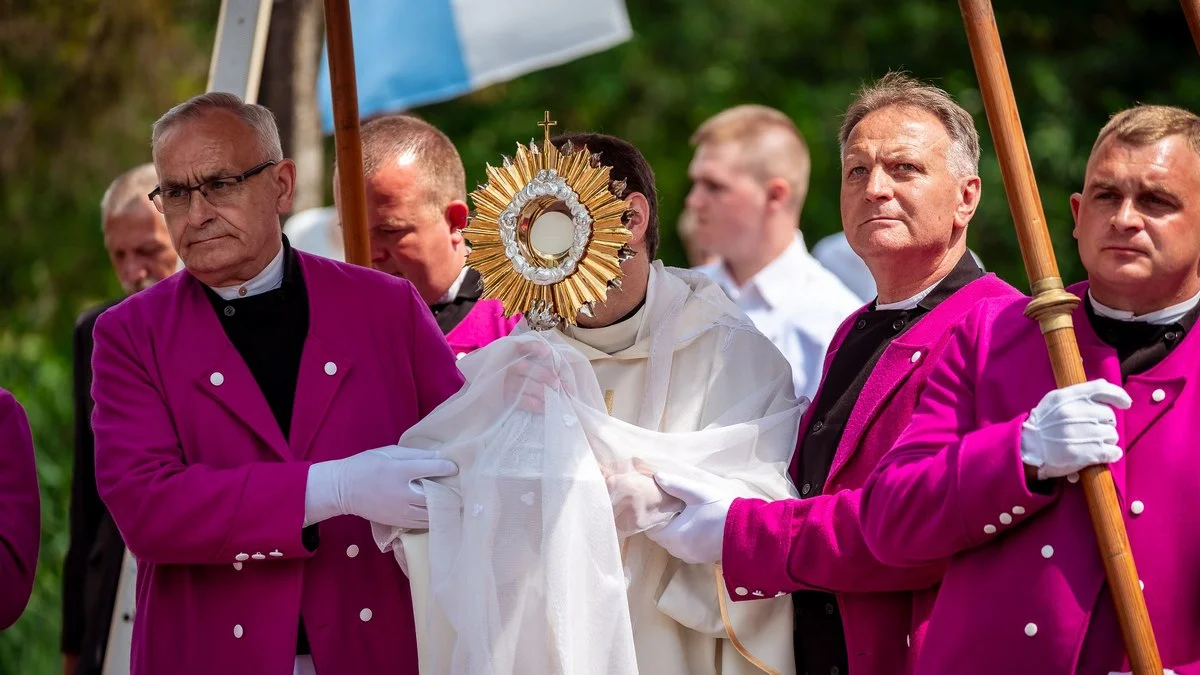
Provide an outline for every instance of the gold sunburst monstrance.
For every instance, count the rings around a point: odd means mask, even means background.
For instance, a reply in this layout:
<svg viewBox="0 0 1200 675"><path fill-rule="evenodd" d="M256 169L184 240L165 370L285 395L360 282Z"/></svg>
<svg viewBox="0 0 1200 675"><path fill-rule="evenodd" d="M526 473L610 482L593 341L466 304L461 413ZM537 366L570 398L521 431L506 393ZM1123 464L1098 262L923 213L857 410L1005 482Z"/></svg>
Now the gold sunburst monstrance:
<svg viewBox="0 0 1200 675"><path fill-rule="evenodd" d="M598 154L566 144L560 152L550 141L549 111L542 123L545 139L540 147L532 140L528 146L519 143L515 158L505 157L501 167L487 166L488 182L470 195L476 211L464 233L471 247L466 263L481 275L484 297L501 300L506 317L522 312L532 328L545 330L564 320L573 325L579 313L590 314L595 303L604 301L609 287L620 287L621 262L633 254L626 245L632 236L623 221L630 204L621 198L626 186L621 182L610 182L610 168L602 165Z"/></svg>

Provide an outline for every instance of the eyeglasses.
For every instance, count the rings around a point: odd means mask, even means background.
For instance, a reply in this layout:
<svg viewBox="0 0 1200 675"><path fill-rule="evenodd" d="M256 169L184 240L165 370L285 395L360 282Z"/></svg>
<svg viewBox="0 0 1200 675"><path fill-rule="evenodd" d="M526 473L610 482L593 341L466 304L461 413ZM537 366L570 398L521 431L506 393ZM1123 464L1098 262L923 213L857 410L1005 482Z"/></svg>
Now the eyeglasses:
<svg viewBox="0 0 1200 675"><path fill-rule="evenodd" d="M238 198L243 192L243 183L276 163L276 160L269 160L237 176L216 178L193 186L180 186L164 188L158 186L147 196L163 215L185 212L190 208L192 191L199 191L210 204L215 207L226 206L236 202Z"/></svg>

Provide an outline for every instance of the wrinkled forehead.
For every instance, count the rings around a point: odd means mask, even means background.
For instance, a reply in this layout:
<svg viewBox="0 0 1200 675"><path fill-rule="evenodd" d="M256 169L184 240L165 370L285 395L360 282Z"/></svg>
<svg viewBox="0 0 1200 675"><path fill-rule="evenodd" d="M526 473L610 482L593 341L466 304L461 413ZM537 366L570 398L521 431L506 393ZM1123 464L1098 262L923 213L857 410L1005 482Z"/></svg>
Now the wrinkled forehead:
<svg viewBox="0 0 1200 675"><path fill-rule="evenodd" d="M161 186L179 186L219 177L239 174L265 161L266 156L252 128L231 113L221 110L205 111L200 117L178 122L161 135L153 151L155 166Z"/></svg>
<svg viewBox="0 0 1200 675"><path fill-rule="evenodd" d="M853 154L864 153L870 154L903 152L944 153L951 143L950 137L941 121L933 114L922 109L906 106L890 106L869 113L854 127L847 140L842 159Z"/></svg>

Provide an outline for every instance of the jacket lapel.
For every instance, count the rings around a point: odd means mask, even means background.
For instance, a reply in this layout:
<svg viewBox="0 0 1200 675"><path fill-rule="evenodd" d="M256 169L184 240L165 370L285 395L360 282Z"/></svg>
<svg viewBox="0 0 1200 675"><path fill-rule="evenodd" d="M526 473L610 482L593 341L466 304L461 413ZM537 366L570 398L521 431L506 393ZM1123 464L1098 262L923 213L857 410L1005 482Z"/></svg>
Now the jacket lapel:
<svg viewBox="0 0 1200 675"><path fill-rule="evenodd" d="M1193 331L1189 331L1181 344L1162 361L1143 373L1132 376L1125 382L1124 387L1133 400L1133 405L1129 411L1118 411L1118 417L1124 420L1125 427L1121 436L1127 451L1131 450L1148 429L1160 419L1171 408L1184 389L1187 375L1195 362L1199 343Z"/></svg>
<svg viewBox="0 0 1200 675"><path fill-rule="evenodd" d="M1122 382L1119 358L1115 349L1103 342L1094 331L1087 316L1085 305L1087 301L1087 283L1083 282L1066 289L1082 300L1072 313L1072 320L1078 346L1088 380L1103 379L1120 386ZM1123 450L1127 450L1132 443L1128 425L1129 420L1125 411L1114 409L1117 425L1117 431ZM1125 461L1123 457L1120 461L1109 465L1110 470L1118 497L1122 502L1125 489Z"/></svg>
<svg viewBox="0 0 1200 675"><path fill-rule="evenodd" d="M313 442L326 416L335 397L352 368L352 363L344 353L338 354L326 344L319 335L310 330L301 360L297 384L290 436L294 456L299 459L307 458Z"/></svg>
<svg viewBox="0 0 1200 675"><path fill-rule="evenodd" d="M226 335L198 280L185 272L179 287L180 301L179 306L187 309L178 313L179 321L176 334L186 347L182 352L188 355L186 362L194 365L187 372L187 376L202 393L218 402L234 418L254 432L265 445L284 460L290 457L287 443L261 390L241 356Z"/></svg>
<svg viewBox="0 0 1200 675"><path fill-rule="evenodd" d="M297 252L309 302L310 325L300 363L289 437L293 455L298 459L307 458L314 440L325 420L334 399L353 367L350 351L338 343L335 332L341 323L338 319L338 299L326 294L327 285L322 283L320 266L311 263L305 254Z"/></svg>
<svg viewBox="0 0 1200 675"><path fill-rule="evenodd" d="M837 473L847 462L858 447L865 432L882 412L884 405L909 378L929 351L930 343L897 339L889 345L876 363L852 410L833 460L828 478L825 482L826 490L834 483ZM931 317L927 315L917 325Z"/></svg>
<svg viewBox="0 0 1200 675"><path fill-rule="evenodd" d="M846 465L858 448L865 433L882 413L886 404L896 392L925 361L928 355L947 337L955 322L975 303L982 299L1012 290L994 275L989 274L970 283L948 297L916 322L907 332L889 345L876 363L855 404L834 457L824 490L835 484L837 473Z"/></svg>
<svg viewBox="0 0 1200 675"><path fill-rule="evenodd" d="M799 424L799 432L789 468L789 476L793 482L798 481L802 446L805 438L805 431L811 423L811 418L824 389L829 368L850 331L850 327L854 325L860 315L868 310L870 302L850 316L839 327L826 352L822 368L822 376L813 398L802 414Z"/></svg>

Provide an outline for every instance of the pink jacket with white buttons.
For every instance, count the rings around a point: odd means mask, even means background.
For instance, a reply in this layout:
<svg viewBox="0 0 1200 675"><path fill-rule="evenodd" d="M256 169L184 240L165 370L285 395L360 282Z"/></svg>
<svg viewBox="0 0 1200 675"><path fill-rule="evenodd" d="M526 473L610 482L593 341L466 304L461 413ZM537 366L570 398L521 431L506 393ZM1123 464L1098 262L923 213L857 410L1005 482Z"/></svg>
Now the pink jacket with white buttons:
<svg viewBox="0 0 1200 675"><path fill-rule="evenodd" d="M316 670L323 675L404 674L417 672L416 648L409 588L391 553L377 551L367 521L354 517L334 518L319 524L319 546L312 553L302 541L306 479L311 462L340 458L395 442L404 431L462 386L454 357L424 303L409 283L372 271L297 252L309 297L310 327L300 365L290 439L286 441L249 370L227 337L198 280L183 271L130 298L101 316L95 327L94 382L97 481L99 491L139 565L132 659L134 675L237 673L290 675L295 662L298 620L303 616Z"/></svg>
<svg viewBox="0 0 1200 675"><path fill-rule="evenodd" d="M1131 670L1119 647L1122 641L1108 600L1103 569L1079 478L1056 479L1052 495L1033 494L1028 490L1019 453L1021 426L1030 411L1055 385L1044 341L1036 324L1023 316L1026 299L983 302L964 320L932 375L910 425L867 482L861 511L867 544L880 559L893 565L918 565L951 557L916 661L916 674L1075 675L1086 658L1088 674ZM1134 402L1130 411L1116 411L1124 459L1110 466L1164 665L1183 675L1200 672L1200 476L1200 456L1195 441L1200 409L1200 384L1194 381L1200 356L1200 337L1193 330L1163 362L1123 383ZM1117 354L1093 333L1081 303L1072 318L1088 378L1122 382ZM1069 290L1084 298L1087 286L1081 283Z"/></svg>
<svg viewBox="0 0 1200 675"><path fill-rule="evenodd" d="M987 298L1023 296L994 275L987 275L960 289L928 313L886 348L870 375L847 423L821 497L770 502L751 499L736 499L727 517L721 569L736 601L806 590L835 592L842 614L851 672L866 675L903 673L913 645L920 645L925 615L944 567L941 563L896 568L879 562L864 544L859 513L862 484L883 455L889 450L911 416L930 371L939 360L952 328L979 302ZM826 356L825 372L866 306L845 321L836 334ZM797 448L802 447L813 408L803 417ZM790 472L794 481L798 471L800 454L797 450Z"/></svg>

